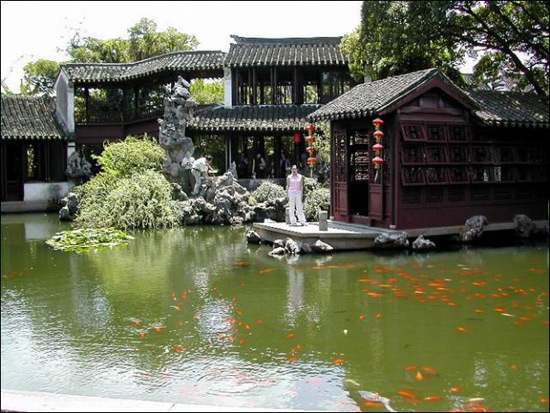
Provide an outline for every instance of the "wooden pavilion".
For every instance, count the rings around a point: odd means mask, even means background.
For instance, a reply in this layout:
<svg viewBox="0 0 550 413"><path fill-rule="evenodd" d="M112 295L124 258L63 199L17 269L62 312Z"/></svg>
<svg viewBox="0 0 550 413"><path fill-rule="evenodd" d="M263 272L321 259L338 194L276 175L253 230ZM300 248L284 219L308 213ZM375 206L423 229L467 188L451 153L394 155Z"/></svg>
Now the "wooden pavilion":
<svg viewBox="0 0 550 413"><path fill-rule="evenodd" d="M511 221L515 214L523 213L534 219L548 219L548 155L550 143L547 138L550 127L548 102L535 95L509 92L462 90L437 69L429 69L358 85L310 115L311 121L326 120L331 122L332 167L331 186L331 213L336 221L364 224L374 227L396 229L429 228L462 225L472 215L485 215L491 223ZM383 138L378 142L373 123L376 118L382 119Z"/></svg>

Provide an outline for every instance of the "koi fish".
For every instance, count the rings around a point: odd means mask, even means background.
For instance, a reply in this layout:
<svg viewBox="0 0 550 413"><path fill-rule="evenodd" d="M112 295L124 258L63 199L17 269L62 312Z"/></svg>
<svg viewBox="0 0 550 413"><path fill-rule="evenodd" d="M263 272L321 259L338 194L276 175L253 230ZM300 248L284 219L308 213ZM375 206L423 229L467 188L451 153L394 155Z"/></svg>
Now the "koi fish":
<svg viewBox="0 0 550 413"><path fill-rule="evenodd" d="M439 372L433 368L429 366L423 366L425 367L421 367L422 371L423 371L428 374L435 375L439 376Z"/></svg>
<svg viewBox="0 0 550 413"><path fill-rule="evenodd" d="M484 310L482 309L475 309L474 311L477 313L482 314L480 313L484 313Z"/></svg>
<svg viewBox="0 0 550 413"><path fill-rule="evenodd" d="M299 360L295 357L290 357L286 359L288 360L286 361L292 362L296 362Z"/></svg>
<svg viewBox="0 0 550 413"><path fill-rule="evenodd" d="M457 327L457 330L462 332L466 333L469 331L464 327Z"/></svg>
<svg viewBox="0 0 550 413"><path fill-rule="evenodd" d="M334 365L338 366L342 364L343 360L342 358L337 358L333 360L333 365Z"/></svg>
<svg viewBox="0 0 550 413"><path fill-rule="evenodd" d="M405 370L409 371L416 370L419 368L416 366L408 366L404 368L406 369Z"/></svg>
<svg viewBox="0 0 550 413"><path fill-rule="evenodd" d="M144 339L149 335L145 332L139 332L138 335L140 339Z"/></svg>
<svg viewBox="0 0 550 413"><path fill-rule="evenodd" d="M379 298L383 297L383 294L371 292L367 292L367 296L368 295L372 298Z"/></svg>
<svg viewBox="0 0 550 413"><path fill-rule="evenodd" d="M366 317L364 314L360 314L359 316L359 320L362 321L364 321Z"/></svg>
<svg viewBox="0 0 550 413"><path fill-rule="evenodd" d="M293 334L295 333L290 333L287 335L288 339L293 339L295 335Z"/></svg>
<svg viewBox="0 0 550 413"><path fill-rule="evenodd" d="M258 325L263 325L265 324L263 320L259 319L257 319L256 322Z"/></svg>
<svg viewBox="0 0 550 413"><path fill-rule="evenodd" d="M177 353L183 352L184 351L186 347L181 345L178 345L174 347L174 351Z"/></svg>
<svg viewBox="0 0 550 413"><path fill-rule="evenodd" d="M518 370L519 367L515 364L511 364L510 367L512 370Z"/></svg>
<svg viewBox="0 0 550 413"><path fill-rule="evenodd" d="M268 268L260 270L260 274L268 274L274 271L274 269L272 268Z"/></svg>
<svg viewBox="0 0 550 413"><path fill-rule="evenodd" d="M241 267L245 267L249 266L249 265L248 261L239 261L235 263L235 266Z"/></svg>
<svg viewBox="0 0 550 413"><path fill-rule="evenodd" d="M240 338L239 340L239 344L242 345L246 342L245 341L244 338Z"/></svg>
<svg viewBox="0 0 550 413"><path fill-rule="evenodd" d="M452 393L458 393L462 391L463 391L463 387L461 386L456 386L458 387L454 387L450 388L449 392Z"/></svg>
<svg viewBox="0 0 550 413"><path fill-rule="evenodd" d="M170 307L176 309L177 311L181 311L181 307L179 306L175 306L171 305Z"/></svg>
<svg viewBox="0 0 550 413"><path fill-rule="evenodd" d="M549 399L547 398L541 398L541 403L544 404L549 404Z"/></svg>
<svg viewBox="0 0 550 413"><path fill-rule="evenodd" d="M379 402L367 401L362 405L367 408L377 408L382 406L382 403Z"/></svg>
<svg viewBox="0 0 550 413"><path fill-rule="evenodd" d="M426 401L441 401L443 398L440 396L427 396L423 399Z"/></svg>
<svg viewBox="0 0 550 413"><path fill-rule="evenodd" d="M378 313L375 315L376 319L380 319L382 316L382 314L380 313Z"/></svg>
<svg viewBox="0 0 550 413"><path fill-rule="evenodd" d="M129 318L129 321L136 325L137 326L138 326L142 325L142 321L138 319L134 318Z"/></svg>
<svg viewBox="0 0 550 413"><path fill-rule="evenodd" d="M248 324L245 324L245 328L246 330L250 330L251 328L252 327Z"/></svg>
<svg viewBox="0 0 550 413"><path fill-rule="evenodd" d="M424 377L421 373L419 370L415 376L416 380L420 381L424 379Z"/></svg>
<svg viewBox="0 0 550 413"><path fill-rule="evenodd" d="M403 397L413 401L417 401L418 399L419 398L415 395L407 391L398 391L398 395L399 395Z"/></svg>

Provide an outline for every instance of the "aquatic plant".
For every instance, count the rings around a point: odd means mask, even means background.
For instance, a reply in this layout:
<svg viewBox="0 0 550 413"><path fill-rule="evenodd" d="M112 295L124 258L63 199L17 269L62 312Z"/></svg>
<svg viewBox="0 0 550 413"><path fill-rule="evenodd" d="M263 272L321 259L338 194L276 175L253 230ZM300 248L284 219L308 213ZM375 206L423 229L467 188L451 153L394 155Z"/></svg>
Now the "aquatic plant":
<svg viewBox="0 0 550 413"><path fill-rule="evenodd" d="M81 253L86 252L91 252L100 249L106 249L121 245L127 245L128 241L134 238L115 228L83 228L59 232L46 241L46 244L57 250L68 251L73 251Z"/></svg>
<svg viewBox="0 0 550 413"><path fill-rule="evenodd" d="M330 207L330 190L326 188L317 188L306 194L304 204L304 213L308 221L316 221L318 218L318 211L323 210L328 211Z"/></svg>

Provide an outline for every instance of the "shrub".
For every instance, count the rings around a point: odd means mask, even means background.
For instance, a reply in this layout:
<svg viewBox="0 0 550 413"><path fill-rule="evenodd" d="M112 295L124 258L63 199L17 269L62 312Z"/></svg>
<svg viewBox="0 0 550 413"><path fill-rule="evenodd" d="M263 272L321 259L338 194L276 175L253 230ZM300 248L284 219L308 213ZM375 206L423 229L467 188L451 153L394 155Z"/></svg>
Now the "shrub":
<svg viewBox="0 0 550 413"><path fill-rule="evenodd" d="M122 229L133 228L143 228L147 229L173 227L178 223L176 214L172 206L172 186L161 173L153 170L149 170L126 177L115 179L109 174L100 174L87 183L83 185L81 190L82 196L79 214L75 222L78 226L95 227L114 227Z"/></svg>
<svg viewBox="0 0 550 413"><path fill-rule="evenodd" d="M308 197L306 196L312 191L320 188L321 186L317 180L312 178L306 177L304 177L304 197Z"/></svg>
<svg viewBox="0 0 550 413"><path fill-rule="evenodd" d="M249 204L253 205L277 198L286 197L286 193L285 189L281 186L272 182L264 181L259 186L256 190L253 191L250 197Z"/></svg>
<svg viewBox="0 0 550 413"><path fill-rule="evenodd" d="M146 138L140 139L129 136L123 142L109 143L105 145L104 150L100 156L93 155L104 173L116 176L129 176L136 172L141 172L149 169L161 171L162 163L166 156L164 149L152 139Z"/></svg>
<svg viewBox="0 0 550 413"><path fill-rule="evenodd" d="M318 211L323 210L328 211L330 206L330 190L326 188L319 188L311 191L305 196L304 207L304 213L308 221L318 221Z"/></svg>

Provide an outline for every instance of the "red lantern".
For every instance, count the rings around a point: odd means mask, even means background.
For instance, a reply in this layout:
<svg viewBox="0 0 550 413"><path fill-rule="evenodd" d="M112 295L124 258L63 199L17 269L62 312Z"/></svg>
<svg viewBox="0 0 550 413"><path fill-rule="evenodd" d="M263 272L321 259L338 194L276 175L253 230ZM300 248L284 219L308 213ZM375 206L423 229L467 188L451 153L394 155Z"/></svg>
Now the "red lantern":
<svg viewBox="0 0 550 413"><path fill-rule="evenodd" d="M308 143L310 144L314 143L316 139L315 136L308 136L305 138Z"/></svg>
<svg viewBox="0 0 550 413"><path fill-rule="evenodd" d="M314 125L310 124L309 124L306 129L311 136L314 132L315 132L316 128Z"/></svg>
<svg viewBox="0 0 550 413"><path fill-rule="evenodd" d="M374 130L373 136L378 140L382 139L384 135L384 134L385 133L380 130L376 130L375 132Z"/></svg>
<svg viewBox="0 0 550 413"><path fill-rule="evenodd" d="M384 161L381 157L377 156L373 158L372 161L377 167L383 163L384 163Z"/></svg>
<svg viewBox="0 0 550 413"><path fill-rule="evenodd" d="M295 144L299 144L301 140L301 133L299 132L295 132L294 135L294 142Z"/></svg>
<svg viewBox="0 0 550 413"><path fill-rule="evenodd" d="M373 124L374 126L379 127L384 124L384 121L382 120L383 119L377 118L373 120Z"/></svg>
<svg viewBox="0 0 550 413"><path fill-rule="evenodd" d="M384 149L384 146L381 144L376 144L374 145L373 146L373 150L379 152Z"/></svg>
<svg viewBox="0 0 550 413"><path fill-rule="evenodd" d="M311 166L314 166L317 162L316 158L314 157L310 157L307 159L307 163Z"/></svg>
<svg viewBox="0 0 550 413"><path fill-rule="evenodd" d="M316 152L315 148L311 147L307 147L306 150L310 155L311 156Z"/></svg>

